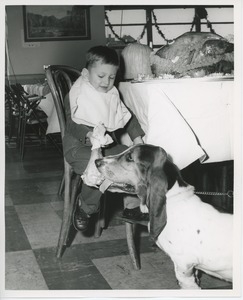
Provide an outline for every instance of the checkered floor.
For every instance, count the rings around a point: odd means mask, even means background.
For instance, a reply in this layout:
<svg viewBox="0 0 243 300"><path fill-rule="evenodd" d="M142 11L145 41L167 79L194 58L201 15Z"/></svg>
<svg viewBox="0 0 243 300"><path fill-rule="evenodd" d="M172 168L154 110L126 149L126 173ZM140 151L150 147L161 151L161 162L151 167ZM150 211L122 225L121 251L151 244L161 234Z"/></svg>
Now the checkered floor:
<svg viewBox="0 0 243 300"><path fill-rule="evenodd" d="M133 269L129 255L125 237L125 225L119 218L122 208L122 199L114 194L108 199L109 213L109 221L108 228L103 231L100 238L94 238L92 229L86 234L77 233L72 244L65 252L62 259L56 259L55 253L61 222L63 203L62 198L58 196L57 192L62 175L62 159L53 147L32 147L27 149L24 160L20 160L18 151L13 147L6 147L5 204L6 239L5 244L6 251L5 260L6 267L5 276L5 290L12 290L142 290L179 290L170 258L149 241L147 230L143 227L139 228L141 261L142 268L139 272ZM230 284L203 274L201 278L201 286L205 289L233 289Z"/></svg>

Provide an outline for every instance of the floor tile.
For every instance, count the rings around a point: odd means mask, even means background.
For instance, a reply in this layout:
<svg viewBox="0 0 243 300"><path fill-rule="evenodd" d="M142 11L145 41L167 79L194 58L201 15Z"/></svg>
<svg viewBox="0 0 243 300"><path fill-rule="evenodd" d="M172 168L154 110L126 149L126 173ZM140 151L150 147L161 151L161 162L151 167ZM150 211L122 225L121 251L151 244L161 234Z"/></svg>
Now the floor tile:
<svg viewBox="0 0 243 300"><path fill-rule="evenodd" d="M25 164L24 166L24 170L29 173L34 174L32 173L37 173L48 172L54 170L58 170L63 171L63 164L61 159L59 160L52 160L51 162L49 161L38 161L34 164Z"/></svg>
<svg viewBox="0 0 243 300"><path fill-rule="evenodd" d="M21 193L19 193L18 197L15 193L14 197L11 196L12 200L14 205L21 205L21 204L25 205L29 205L37 203L49 203L53 201L57 201L60 199L58 195L50 195L38 194L34 192L32 194L32 192L30 193L25 193L27 194Z"/></svg>
<svg viewBox="0 0 243 300"><path fill-rule="evenodd" d="M92 243L74 244L69 248L68 247L64 253L64 254L70 250L68 249L81 249L78 251L83 251L88 254L89 258L92 259L101 258L112 257L122 255L127 255L130 253L129 252L126 239L121 239L104 241L100 241L98 238L96 243ZM158 251L158 247L154 247L154 246L151 242L148 237L143 237L138 245L139 251L139 253L157 252ZM131 264L131 259L130 262Z"/></svg>
<svg viewBox="0 0 243 300"><path fill-rule="evenodd" d="M54 201L50 202L50 204L55 211L57 212L61 211L62 213L63 209L63 200L60 196L60 198L58 198L58 201Z"/></svg>
<svg viewBox="0 0 243 300"><path fill-rule="evenodd" d="M88 255L77 247L71 247L60 260L55 257L55 248L48 248L35 250L35 255L49 289L51 290L55 289L62 290L85 290L110 289L109 285L97 269L93 264Z"/></svg>
<svg viewBox="0 0 243 300"><path fill-rule="evenodd" d="M58 178L52 177L48 178L41 179L37 178L26 180L27 179L15 180L11 180L6 184L6 188L10 197L15 205L22 204L27 204L47 202L60 200L57 194L58 188L60 183Z"/></svg>
<svg viewBox="0 0 243 300"><path fill-rule="evenodd" d="M16 205L15 207L24 229L32 248L33 249L56 246L59 234L61 223L61 216L57 215L56 211L53 208L51 203L38 203L40 204L20 205ZM108 226L108 228L104 230L99 238L94 237L94 228L87 232L83 233L74 231L73 233L74 237L73 244L93 243L111 240L122 239L126 238L125 228L124 224L116 226ZM142 233L142 236L146 236L148 235L147 231Z"/></svg>
<svg viewBox="0 0 243 300"><path fill-rule="evenodd" d="M141 270L134 270L128 255L124 256L120 256L106 257L92 260L95 265L111 287L113 289L154 289L179 289L175 275L173 263L170 259L164 252L159 250L151 253L141 253ZM202 272L201 279L201 285L202 289L232 289L231 284L208 275Z"/></svg>
<svg viewBox="0 0 243 300"><path fill-rule="evenodd" d="M61 181L61 177L63 172L62 168L61 170L56 170L55 172L55 169L52 170L39 173L30 173L24 170L19 170L19 168L17 168L14 162L13 164L8 165L9 170L5 174L5 178L8 180L21 180L25 179L26 180L36 178L46 178L59 177Z"/></svg>
<svg viewBox="0 0 243 300"><path fill-rule="evenodd" d="M123 239L126 237L125 232L125 226L123 225L119 226L115 226L111 227L111 226L104 230L102 232L101 236L97 238L95 237L94 236L93 232L89 235L88 233L84 233L78 232L75 238L74 242L75 244L80 243L89 243L106 241L110 240Z"/></svg>
<svg viewBox="0 0 243 300"><path fill-rule="evenodd" d="M205 289L232 289L232 283L224 281L214 277L208 275L202 272L200 282L200 286Z"/></svg>
<svg viewBox="0 0 243 300"><path fill-rule="evenodd" d="M96 243L71 244L73 245L66 249L61 259L57 259L55 256L56 249L52 247L52 248L37 249L33 250L37 259L39 265L49 289L95 289L93 290L102 289L110 289L110 286L97 268L93 265L92 260L98 258L119 256L126 255L130 265L131 263L130 255L128 257L128 249L126 239L105 241L101 242L98 238ZM153 248L147 238L143 238L142 242L143 246L141 251L150 251L156 252L156 249Z"/></svg>
<svg viewBox="0 0 243 300"><path fill-rule="evenodd" d="M95 265L111 287L113 289L179 289L174 273L173 265L172 263L165 254L160 251L155 253L145 253L141 254L141 270L135 270L131 264L129 256L120 256L97 259L92 260Z"/></svg>
<svg viewBox="0 0 243 300"><path fill-rule="evenodd" d="M60 178L56 179L52 177L52 179L48 178L50 179L45 181L43 180L38 182L37 185L37 191L40 192L45 195L56 195L58 191L60 183L59 179Z"/></svg>
<svg viewBox="0 0 243 300"><path fill-rule="evenodd" d="M9 194L5 194L5 206L13 206L13 202L10 195Z"/></svg>
<svg viewBox="0 0 243 300"><path fill-rule="evenodd" d="M40 204L20 205L16 205L15 207L26 234L28 238L31 245L32 249L55 246L57 243L60 228L61 224L61 220L52 208L49 203L38 203Z"/></svg>
<svg viewBox="0 0 243 300"><path fill-rule="evenodd" d="M24 250L31 249L31 247L22 225L16 212L15 208L12 206L8 206L6 207L5 208L5 248L6 252Z"/></svg>
<svg viewBox="0 0 243 300"><path fill-rule="evenodd" d="M44 290L48 288L40 270L32 250L28 251L24 251L12 252L6 253L5 258L5 290Z"/></svg>

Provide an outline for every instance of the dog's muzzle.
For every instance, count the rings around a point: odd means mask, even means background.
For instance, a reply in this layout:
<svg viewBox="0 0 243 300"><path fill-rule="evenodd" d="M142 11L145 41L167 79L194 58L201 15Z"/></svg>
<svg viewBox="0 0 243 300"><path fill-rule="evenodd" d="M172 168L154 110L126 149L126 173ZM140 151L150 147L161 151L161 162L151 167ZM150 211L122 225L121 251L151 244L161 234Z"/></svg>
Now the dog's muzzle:
<svg viewBox="0 0 243 300"><path fill-rule="evenodd" d="M114 182L109 186L109 190L112 191L118 190L122 191L126 193L135 194L135 187L132 185L128 183L122 183ZM98 170L102 173L101 169L106 165L105 160L102 158L95 160L95 164ZM104 173L103 176L105 176Z"/></svg>

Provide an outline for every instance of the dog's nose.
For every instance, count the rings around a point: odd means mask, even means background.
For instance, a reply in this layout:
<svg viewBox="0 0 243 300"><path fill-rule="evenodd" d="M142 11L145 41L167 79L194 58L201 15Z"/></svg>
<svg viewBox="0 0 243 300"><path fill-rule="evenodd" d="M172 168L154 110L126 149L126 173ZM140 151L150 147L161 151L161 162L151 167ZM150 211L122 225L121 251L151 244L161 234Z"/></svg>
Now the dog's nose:
<svg viewBox="0 0 243 300"><path fill-rule="evenodd" d="M97 168L102 166L104 163L103 164L103 159L101 158L102 159L97 159L95 160L95 164Z"/></svg>

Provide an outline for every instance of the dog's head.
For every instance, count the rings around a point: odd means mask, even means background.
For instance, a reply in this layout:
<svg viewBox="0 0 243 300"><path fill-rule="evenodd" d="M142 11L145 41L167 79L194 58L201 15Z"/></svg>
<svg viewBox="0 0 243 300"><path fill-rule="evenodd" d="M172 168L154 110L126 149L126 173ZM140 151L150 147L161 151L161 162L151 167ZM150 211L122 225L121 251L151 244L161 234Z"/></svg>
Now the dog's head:
<svg viewBox="0 0 243 300"><path fill-rule="evenodd" d="M95 162L98 169L103 175L106 178L113 182L110 189L114 191L119 190L128 193L136 193L143 203L147 205L149 211L150 227L150 234L153 239L156 239L166 225L167 218L166 215L166 193L174 184L177 180L180 186L185 186L186 184L183 180L178 169L168 158L167 154L164 149L152 145L140 144L132 147L120 154L97 159Z"/></svg>

